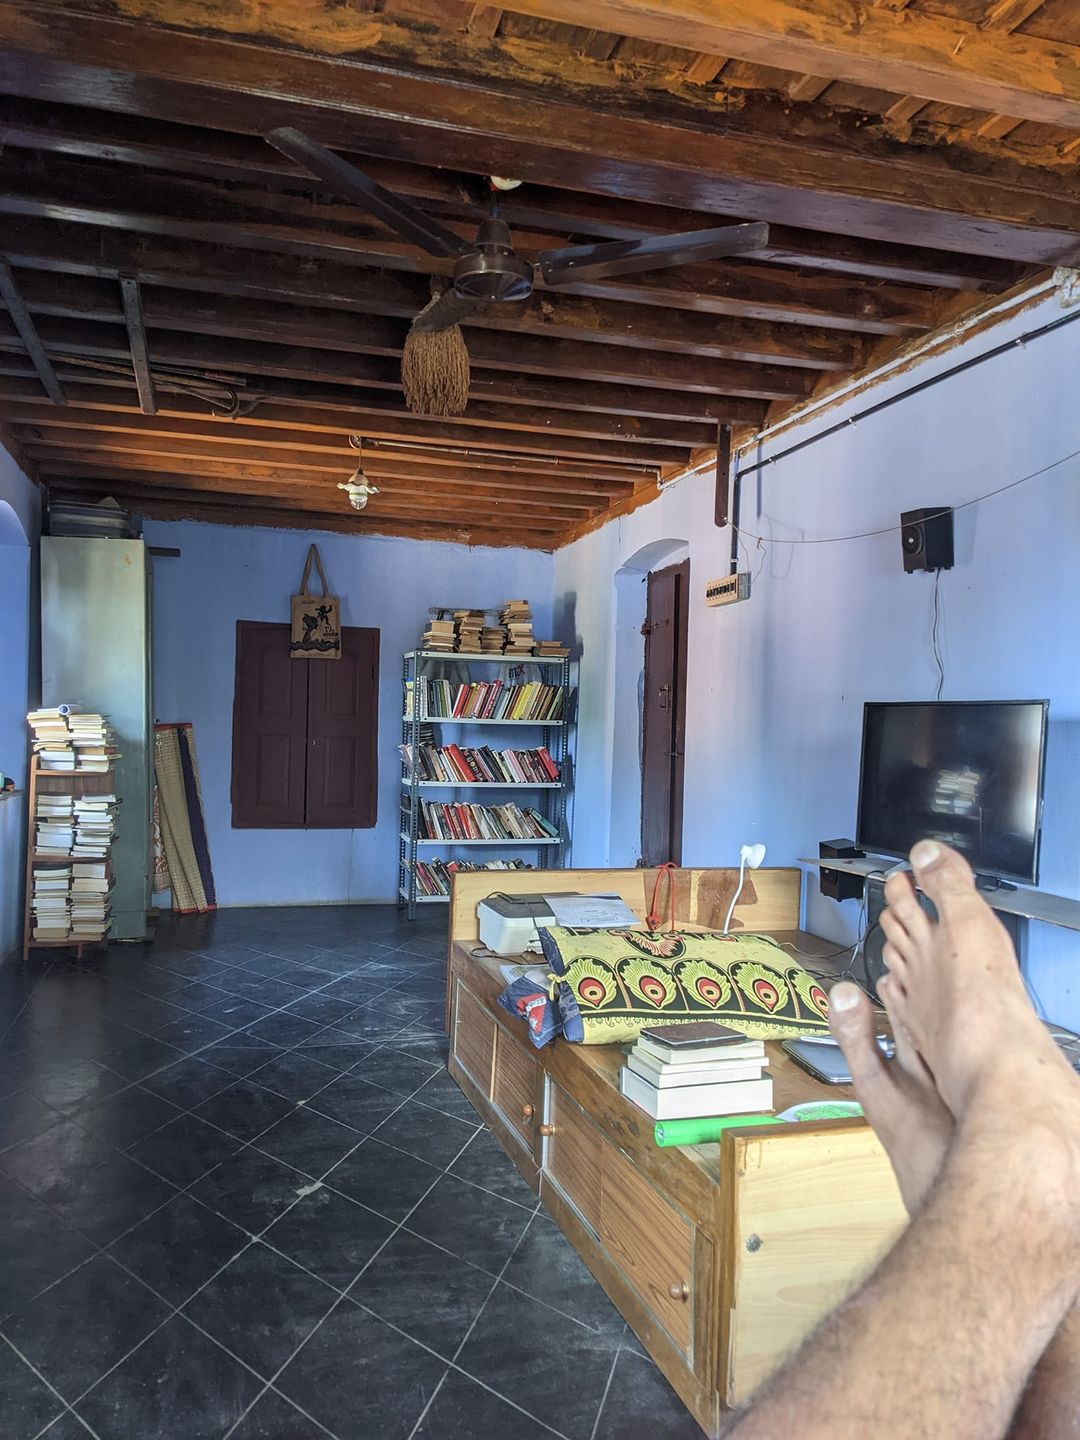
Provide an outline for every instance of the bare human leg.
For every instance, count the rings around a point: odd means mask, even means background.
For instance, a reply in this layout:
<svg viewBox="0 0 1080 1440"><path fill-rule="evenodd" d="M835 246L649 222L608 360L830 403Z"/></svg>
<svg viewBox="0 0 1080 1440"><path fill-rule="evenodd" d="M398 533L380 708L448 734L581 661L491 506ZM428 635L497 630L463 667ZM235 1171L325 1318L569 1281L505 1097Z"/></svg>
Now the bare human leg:
<svg viewBox="0 0 1080 1440"><path fill-rule="evenodd" d="M905 1194L915 1199L924 1183L931 1186L911 1225L875 1274L831 1315L726 1433L741 1440L763 1440L788 1431L804 1440L853 1440L872 1433L881 1440L917 1435L927 1440L991 1440L1008 1432L1021 1391L1080 1291L1080 1087L1032 1013L1011 956L1003 963L1000 928L961 871L918 877L937 905L941 923L920 934L921 952L900 960L886 988L895 1019L934 1076L937 1091L956 1121L955 1137L935 1182L931 1149L899 1145L894 1160ZM894 1144L913 1131L902 1105L865 1063L866 1097ZM911 858L932 868L952 855L939 847ZM903 1080L899 1094L912 1097L911 1078L925 1088L925 1075L917 1069Z"/></svg>
<svg viewBox="0 0 1080 1440"><path fill-rule="evenodd" d="M903 1062L901 1075L883 1078L873 1072L873 1060L881 1055L874 1044L874 1057L867 1052L866 1040L873 1044L873 1017L865 997L853 987L854 999L840 995L841 1010L836 1014L836 989L832 996L833 1028L857 1079L856 1067L870 1078L859 1090L866 1112L892 1160L909 1213L919 1201L918 1189L932 1166L932 1151L942 1129L931 1102L928 1108L925 1089L900 1078L911 1062L911 1041L888 995L892 976L884 982L883 998L898 1038L903 1032L906 1046L898 1045L897 1062ZM1009 1434L1012 1440L1080 1440L1080 1304L1076 1302L1039 1363L1022 1398ZM885 886L889 906L882 918L888 940L884 956L894 974L908 976L925 948L933 942L933 925L917 901L909 875L897 873ZM992 928L986 927L1002 963L1005 958ZM1011 947L1006 937L1010 976L1017 973ZM929 1079L929 1073L916 1053L917 1072ZM884 1112L882 1119L875 1118L875 1109Z"/></svg>

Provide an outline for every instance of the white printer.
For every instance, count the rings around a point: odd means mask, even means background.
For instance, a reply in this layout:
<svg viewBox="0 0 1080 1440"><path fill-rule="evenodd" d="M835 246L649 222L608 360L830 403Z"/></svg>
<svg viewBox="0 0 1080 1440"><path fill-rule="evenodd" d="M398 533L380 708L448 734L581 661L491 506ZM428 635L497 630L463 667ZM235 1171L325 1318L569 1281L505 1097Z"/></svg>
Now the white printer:
<svg viewBox="0 0 1080 1440"><path fill-rule="evenodd" d="M477 903L480 942L490 951L501 956L515 956L529 952L540 953L542 949L538 933L539 927L553 926L556 922L545 895L538 894L512 895L496 893Z"/></svg>

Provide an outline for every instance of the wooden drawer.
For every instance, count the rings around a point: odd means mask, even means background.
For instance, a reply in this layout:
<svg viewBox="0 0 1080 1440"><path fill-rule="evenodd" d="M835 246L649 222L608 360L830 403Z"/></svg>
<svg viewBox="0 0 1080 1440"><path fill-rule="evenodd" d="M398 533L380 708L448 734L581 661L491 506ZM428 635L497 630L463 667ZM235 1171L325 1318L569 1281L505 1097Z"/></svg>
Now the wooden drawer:
<svg viewBox="0 0 1080 1440"><path fill-rule="evenodd" d="M693 1311L693 1226L650 1185L615 1148L605 1144L602 1187L600 1239L621 1271L684 1353L691 1351Z"/></svg>
<svg viewBox="0 0 1080 1440"><path fill-rule="evenodd" d="M494 1106L509 1125L512 1133L532 1152L538 1135L539 1117L537 1096L538 1066L530 1053L506 1030L499 1028L496 1033L492 1096Z"/></svg>
<svg viewBox="0 0 1080 1440"><path fill-rule="evenodd" d="M455 978L453 1020L451 1047L454 1057L488 1099L492 1094L496 1021L459 978Z"/></svg>
<svg viewBox="0 0 1080 1440"><path fill-rule="evenodd" d="M588 1118L582 1109L555 1084L550 1086L548 1118L553 1130L548 1141L544 1172L595 1233L600 1232L602 1201L602 1154L606 1143L598 1129Z"/></svg>

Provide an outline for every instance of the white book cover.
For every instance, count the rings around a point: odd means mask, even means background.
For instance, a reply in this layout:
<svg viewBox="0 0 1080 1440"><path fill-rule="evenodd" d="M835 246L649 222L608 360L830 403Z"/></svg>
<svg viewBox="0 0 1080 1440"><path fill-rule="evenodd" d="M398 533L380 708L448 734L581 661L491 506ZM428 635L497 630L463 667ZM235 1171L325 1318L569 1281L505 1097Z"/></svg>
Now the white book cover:
<svg viewBox="0 0 1080 1440"><path fill-rule="evenodd" d="M760 1078L765 1064L764 1059L744 1059L727 1061L721 1065L711 1064L696 1066L663 1066L650 1063L651 1057L631 1051L626 1060L627 1067L656 1088L666 1090L689 1086L728 1084L734 1082Z"/></svg>
<svg viewBox="0 0 1080 1440"><path fill-rule="evenodd" d="M620 1073L621 1093L657 1121L718 1115L747 1114L769 1111L772 1107L772 1080L769 1076L729 1084L679 1087L672 1090L658 1090L641 1077L624 1066Z"/></svg>

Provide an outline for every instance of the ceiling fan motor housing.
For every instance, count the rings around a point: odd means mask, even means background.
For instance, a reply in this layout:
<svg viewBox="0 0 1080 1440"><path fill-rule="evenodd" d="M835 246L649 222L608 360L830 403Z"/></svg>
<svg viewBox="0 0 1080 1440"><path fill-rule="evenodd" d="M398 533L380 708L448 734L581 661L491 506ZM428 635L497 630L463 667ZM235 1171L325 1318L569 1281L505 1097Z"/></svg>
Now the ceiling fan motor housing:
<svg viewBox="0 0 1080 1440"><path fill-rule="evenodd" d="M455 264L453 274L454 288L459 296L490 302L513 301L527 298L533 290L533 265L514 254L509 227L502 220L492 217L481 223L478 233L475 250L461 257Z"/></svg>

